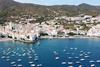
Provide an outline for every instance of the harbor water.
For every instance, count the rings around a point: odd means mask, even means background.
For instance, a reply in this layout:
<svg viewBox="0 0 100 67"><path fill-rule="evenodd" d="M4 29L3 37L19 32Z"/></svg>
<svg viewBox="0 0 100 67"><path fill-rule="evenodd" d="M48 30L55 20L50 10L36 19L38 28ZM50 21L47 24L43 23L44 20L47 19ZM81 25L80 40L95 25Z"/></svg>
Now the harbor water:
<svg viewBox="0 0 100 67"><path fill-rule="evenodd" d="M0 42L0 67L100 67L100 39L93 39L85 38L87 39L83 38L84 39L80 38L74 38L70 39L43 39L34 44L25 43L12 41L6 42Z"/></svg>

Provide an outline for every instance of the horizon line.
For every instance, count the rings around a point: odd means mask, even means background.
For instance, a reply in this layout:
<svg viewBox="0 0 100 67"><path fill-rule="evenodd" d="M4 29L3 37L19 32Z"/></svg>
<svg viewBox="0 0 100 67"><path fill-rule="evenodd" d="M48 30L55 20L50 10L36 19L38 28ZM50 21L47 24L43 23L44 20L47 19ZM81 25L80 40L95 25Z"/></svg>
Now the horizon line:
<svg viewBox="0 0 100 67"><path fill-rule="evenodd" d="M85 4L95 6L100 6L100 4L93 4L82 2L84 3L74 4L66 4L68 3L64 4L43 4L30 2L21 2L14 0L14 1L25 4L33 4L40 5L49 6L62 5L73 5L77 6L83 4Z"/></svg>

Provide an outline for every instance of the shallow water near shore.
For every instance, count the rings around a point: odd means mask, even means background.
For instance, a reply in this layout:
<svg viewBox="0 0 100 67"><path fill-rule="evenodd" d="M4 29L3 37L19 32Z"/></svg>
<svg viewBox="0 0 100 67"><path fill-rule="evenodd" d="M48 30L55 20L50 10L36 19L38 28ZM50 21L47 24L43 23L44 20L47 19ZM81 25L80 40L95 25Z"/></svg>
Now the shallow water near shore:
<svg viewBox="0 0 100 67"><path fill-rule="evenodd" d="M93 65L97 66L95 67L100 67L100 50L99 52L100 48L100 39L88 39L90 38L86 39L76 38L77 39L73 38L75 39L55 39L49 40L51 39L45 39L41 40L38 42L34 44L30 44L19 42L10 41L8 42L0 42L0 66L3 67L35 67L33 66L38 67L67 67L69 66L78 67L82 65L82 67L91 67Z"/></svg>

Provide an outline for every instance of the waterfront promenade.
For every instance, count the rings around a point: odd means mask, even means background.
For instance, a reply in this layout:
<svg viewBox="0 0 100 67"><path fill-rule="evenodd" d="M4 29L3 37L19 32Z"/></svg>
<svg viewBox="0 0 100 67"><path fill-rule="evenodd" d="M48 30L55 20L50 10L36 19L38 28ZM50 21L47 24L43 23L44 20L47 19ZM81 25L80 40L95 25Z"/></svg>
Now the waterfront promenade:
<svg viewBox="0 0 100 67"><path fill-rule="evenodd" d="M95 37L83 36L73 36L61 37L56 37L46 36L42 36L38 39L76 39L76 38L80 39L78 38L83 39L81 38L85 39L83 38L88 39L100 39L100 37ZM0 38L0 42L15 41L19 41L18 40L9 38ZM29 43L29 42L34 43L31 41L24 41L20 40L20 42L24 42ZM35 42L35 41L34 40L34 42Z"/></svg>
<svg viewBox="0 0 100 67"><path fill-rule="evenodd" d="M0 38L0 42L12 41L14 40L10 38Z"/></svg>
<svg viewBox="0 0 100 67"><path fill-rule="evenodd" d="M83 36L73 36L61 37L56 37L44 36L39 37L42 39L65 39L74 38L72 39L77 38L92 38L90 39L96 38L100 38L100 37L95 37Z"/></svg>

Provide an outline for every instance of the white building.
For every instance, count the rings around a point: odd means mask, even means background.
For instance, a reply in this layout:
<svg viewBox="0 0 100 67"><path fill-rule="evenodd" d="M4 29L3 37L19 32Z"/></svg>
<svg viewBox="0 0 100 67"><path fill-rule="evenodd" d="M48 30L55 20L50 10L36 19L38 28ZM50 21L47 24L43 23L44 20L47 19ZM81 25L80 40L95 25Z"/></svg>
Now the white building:
<svg viewBox="0 0 100 67"><path fill-rule="evenodd" d="M100 36L100 24L97 25L92 27L87 33L88 36Z"/></svg>

